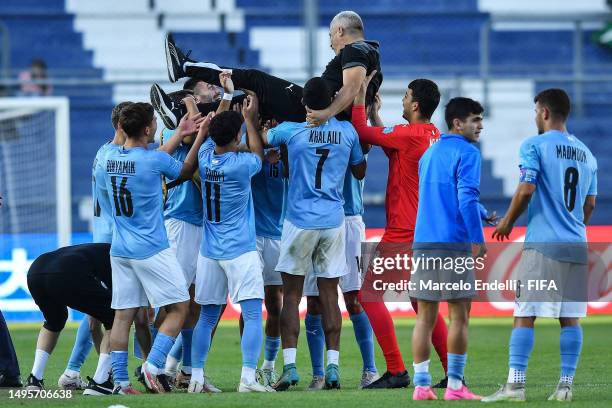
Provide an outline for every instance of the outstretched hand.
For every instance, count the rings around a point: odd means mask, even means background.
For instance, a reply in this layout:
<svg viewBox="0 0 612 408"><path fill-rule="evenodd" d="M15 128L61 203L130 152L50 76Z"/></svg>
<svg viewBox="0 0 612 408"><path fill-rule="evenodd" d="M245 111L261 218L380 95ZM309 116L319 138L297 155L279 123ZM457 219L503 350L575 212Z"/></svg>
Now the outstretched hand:
<svg viewBox="0 0 612 408"><path fill-rule="evenodd" d="M190 117L189 114L185 114L181 119L178 127L181 132L181 137L185 138L185 137L196 134L198 130L203 122L205 118L202 117L201 113L196 114Z"/></svg>
<svg viewBox="0 0 612 408"><path fill-rule="evenodd" d="M306 116L306 120L308 124L307 127L315 127L320 126L329 120L331 116L326 109L322 110L313 110L306 106L307 115Z"/></svg>
<svg viewBox="0 0 612 408"><path fill-rule="evenodd" d="M498 241L503 241L509 239L509 236L513 229L513 225L505 218L502 218L492 235L492 238Z"/></svg>
<svg viewBox="0 0 612 408"><path fill-rule="evenodd" d="M234 92L234 86L233 82L231 78L232 74L232 70L223 70L219 75L219 79L221 86L222 86L225 93L233 94Z"/></svg>
<svg viewBox="0 0 612 408"><path fill-rule="evenodd" d="M255 94L247 96L243 102L242 110L242 114L245 120L249 121L253 124L257 124L258 114L258 98Z"/></svg>

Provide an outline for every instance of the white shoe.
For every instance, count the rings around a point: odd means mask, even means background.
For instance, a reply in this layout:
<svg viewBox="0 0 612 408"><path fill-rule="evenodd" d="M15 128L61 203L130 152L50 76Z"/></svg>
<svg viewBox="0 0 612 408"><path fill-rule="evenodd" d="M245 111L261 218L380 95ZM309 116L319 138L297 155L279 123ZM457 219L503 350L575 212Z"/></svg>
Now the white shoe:
<svg viewBox="0 0 612 408"><path fill-rule="evenodd" d="M483 402L496 402L503 401L522 402L526 401L525 392L525 384L506 383L505 385L501 386L499 390L495 393L489 396L484 397L480 400Z"/></svg>
<svg viewBox="0 0 612 408"><path fill-rule="evenodd" d="M548 401L553 401L568 402L572 401L573 394L572 391L572 385L567 383L559 383L554 393L549 396Z"/></svg>
<svg viewBox="0 0 612 408"><path fill-rule="evenodd" d="M357 389L362 389L375 381L380 378L379 374L376 372L367 371L363 371L361 379L360 384Z"/></svg>
<svg viewBox="0 0 612 408"><path fill-rule="evenodd" d="M242 393L245 392L274 392L276 391L272 388L268 386L264 386L257 382L258 381L254 381L251 383L245 383L241 378L241 381L238 388L238 392Z"/></svg>
<svg viewBox="0 0 612 408"><path fill-rule="evenodd" d="M212 384L209 379L205 375L204 380L204 384L197 381L191 380L187 389L188 393L221 393L222 391Z"/></svg>
<svg viewBox="0 0 612 408"><path fill-rule="evenodd" d="M78 373L75 377L71 377L63 373L58 381L58 385L61 389L68 390L83 390L87 387L87 383L81 379L80 375Z"/></svg>

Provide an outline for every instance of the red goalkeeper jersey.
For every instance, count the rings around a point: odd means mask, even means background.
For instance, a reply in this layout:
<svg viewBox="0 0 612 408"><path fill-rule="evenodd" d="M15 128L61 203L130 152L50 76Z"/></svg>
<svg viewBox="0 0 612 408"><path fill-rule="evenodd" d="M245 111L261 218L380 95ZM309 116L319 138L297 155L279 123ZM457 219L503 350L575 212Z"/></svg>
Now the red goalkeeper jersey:
<svg viewBox="0 0 612 408"><path fill-rule="evenodd" d="M352 106L352 122L362 142L382 147L389 160L389 172L386 193L385 205L386 213L386 227L382 242L412 242L414 233L418 204L418 190L419 186L418 171L418 162L422 155L440 136L439 130L432 124L405 124L392 127L373 127L367 125L365 106Z"/></svg>

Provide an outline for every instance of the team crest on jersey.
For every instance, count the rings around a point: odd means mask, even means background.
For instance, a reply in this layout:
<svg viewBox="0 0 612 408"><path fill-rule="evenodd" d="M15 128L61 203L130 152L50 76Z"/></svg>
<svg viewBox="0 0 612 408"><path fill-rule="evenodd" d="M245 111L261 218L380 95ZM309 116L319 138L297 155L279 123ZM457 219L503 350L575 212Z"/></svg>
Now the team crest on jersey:
<svg viewBox="0 0 612 408"><path fill-rule="evenodd" d="M383 134L387 134L392 133L394 128L392 127L384 127L383 132L382 130Z"/></svg>

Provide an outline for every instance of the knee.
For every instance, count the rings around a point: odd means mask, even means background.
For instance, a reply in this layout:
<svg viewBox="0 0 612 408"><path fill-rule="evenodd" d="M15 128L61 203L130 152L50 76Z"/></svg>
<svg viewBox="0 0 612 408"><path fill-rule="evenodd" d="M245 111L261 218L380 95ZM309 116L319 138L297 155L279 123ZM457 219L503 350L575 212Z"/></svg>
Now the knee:
<svg viewBox="0 0 612 408"><path fill-rule="evenodd" d="M345 305L349 315L355 315L360 314L363 310L363 309L358 299L358 295L356 294L345 294L344 297Z"/></svg>
<svg viewBox="0 0 612 408"><path fill-rule="evenodd" d="M272 316L276 317L280 316L281 308L282 310L282 303L278 298L274 298L269 300L267 298L265 303L266 309L268 316Z"/></svg>
<svg viewBox="0 0 612 408"><path fill-rule="evenodd" d="M307 313L311 315L319 315L322 313L320 304L319 299L318 297L311 296L307 296Z"/></svg>
<svg viewBox="0 0 612 408"><path fill-rule="evenodd" d="M217 322L219 317L220 311L220 306L216 305L205 305L201 307L199 321L203 324L209 326L214 326Z"/></svg>

